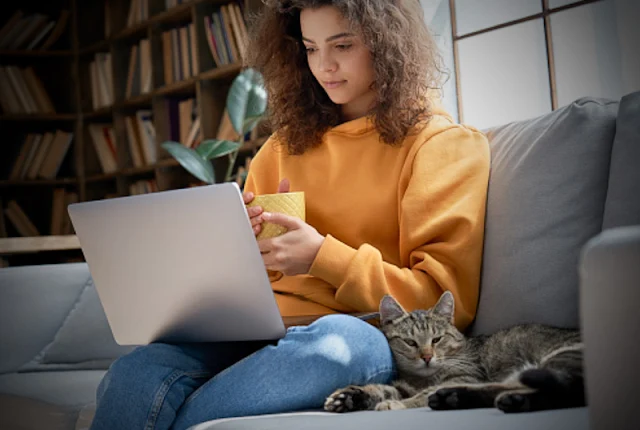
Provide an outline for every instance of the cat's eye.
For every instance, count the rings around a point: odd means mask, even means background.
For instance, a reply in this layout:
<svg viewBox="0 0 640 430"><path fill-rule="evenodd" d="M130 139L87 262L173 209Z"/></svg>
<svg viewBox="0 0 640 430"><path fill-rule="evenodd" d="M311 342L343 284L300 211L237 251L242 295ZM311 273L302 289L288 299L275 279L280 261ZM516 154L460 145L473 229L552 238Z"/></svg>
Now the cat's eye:
<svg viewBox="0 0 640 430"><path fill-rule="evenodd" d="M415 347L417 348L418 346L417 342L411 339L405 339L404 341L408 346Z"/></svg>
<svg viewBox="0 0 640 430"><path fill-rule="evenodd" d="M437 337L434 337L432 340L432 344L434 344L434 345L438 343L442 338L441 336Z"/></svg>

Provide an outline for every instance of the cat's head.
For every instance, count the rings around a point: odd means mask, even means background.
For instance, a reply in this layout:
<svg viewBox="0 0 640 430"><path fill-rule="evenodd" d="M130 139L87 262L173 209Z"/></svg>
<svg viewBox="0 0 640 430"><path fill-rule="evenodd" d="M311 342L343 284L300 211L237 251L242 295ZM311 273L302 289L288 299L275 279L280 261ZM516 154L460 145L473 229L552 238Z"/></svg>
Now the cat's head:
<svg viewBox="0 0 640 430"><path fill-rule="evenodd" d="M419 376L429 376L435 374L446 362L457 354L464 344L464 337L453 324L454 316L454 299L452 293L448 291L443 294L435 305L429 310L418 310L411 312L406 312L398 302L391 296L387 295L380 301L380 311L381 329L386 336L400 372L412 374Z"/></svg>

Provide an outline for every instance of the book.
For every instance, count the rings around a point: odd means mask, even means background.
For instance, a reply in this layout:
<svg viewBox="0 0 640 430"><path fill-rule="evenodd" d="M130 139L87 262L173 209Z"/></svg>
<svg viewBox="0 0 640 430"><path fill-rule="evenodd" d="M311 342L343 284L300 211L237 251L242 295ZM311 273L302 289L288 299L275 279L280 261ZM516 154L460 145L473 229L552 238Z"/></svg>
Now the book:
<svg viewBox="0 0 640 430"><path fill-rule="evenodd" d="M234 63L236 62L240 62L241 60L235 39L235 36L232 30L231 24L232 24L230 15L228 11L228 6L223 5L220 9L220 14L221 20L223 27L222 29L226 38L228 42L230 53Z"/></svg>
<svg viewBox="0 0 640 430"><path fill-rule="evenodd" d="M41 29L41 30L32 40L26 48L26 50L33 50L42 40L54 27L55 25L55 21L51 21L46 25Z"/></svg>
<svg viewBox="0 0 640 430"><path fill-rule="evenodd" d="M126 95L127 99L131 97L134 91L134 83L136 72L138 60L138 45L133 45L130 51L128 72L127 74Z"/></svg>
<svg viewBox="0 0 640 430"><path fill-rule="evenodd" d="M5 39L13 30L19 23L23 17L24 13L20 10L17 10L9 19L0 30L0 47L5 47Z"/></svg>
<svg viewBox="0 0 640 430"><path fill-rule="evenodd" d="M162 33L163 62L164 80L164 85L169 85L174 82L173 71L172 48L172 36L171 31L166 31Z"/></svg>
<svg viewBox="0 0 640 430"><path fill-rule="evenodd" d="M41 142L39 146L36 154L27 173L27 178L32 180L37 178L38 174L45 159L50 149L52 143L55 136L53 132L47 132L42 138Z"/></svg>
<svg viewBox="0 0 640 430"><path fill-rule="evenodd" d="M65 192L65 208L63 217L62 232L63 235L69 235L74 234L73 226L67 209L69 205L79 202L79 195L75 192Z"/></svg>
<svg viewBox="0 0 640 430"><path fill-rule="evenodd" d="M4 209L2 199L0 199L0 238L4 238L8 237L5 220Z"/></svg>
<svg viewBox="0 0 640 430"><path fill-rule="evenodd" d="M45 179L54 179L57 175L71 144L73 137L73 133L57 130L49 152L42 165L39 174L39 176Z"/></svg>
<svg viewBox="0 0 640 430"><path fill-rule="evenodd" d="M142 153L141 144L139 141L138 133L136 129L136 125L134 119L130 116L126 116L124 119L128 145L131 159L134 167L143 167L145 164Z"/></svg>
<svg viewBox="0 0 640 430"><path fill-rule="evenodd" d="M109 127L109 124L91 124L87 127L91 136L94 148L98 157L98 160L104 174L115 172L117 169L117 161L115 155L110 148L105 135L103 129Z"/></svg>
<svg viewBox="0 0 640 430"><path fill-rule="evenodd" d="M25 179L35 158L39 148L43 135L39 134L31 134L32 138L27 155L21 170L20 175L20 179Z"/></svg>
<svg viewBox="0 0 640 430"><path fill-rule="evenodd" d="M29 237L34 236L40 236L40 233L33 223L15 200L11 200L4 212L8 219L12 224L21 236Z"/></svg>
<svg viewBox="0 0 640 430"><path fill-rule="evenodd" d="M212 22L211 17L205 15L204 20L205 33L208 45L214 61L216 68L223 64L218 52L212 29Z"/></svg>
<svg viewBox="0 0 640 430"><path fill-rule="evenodd" d="M40 49L45 50L49 49L50 47L54 45L64 32L69 19L69 15L70 15L68 10L62 10L59 17L55 27L47 39L43 44Z"/></svg>
<svg viewBox="0 0 640 430"><path fill-rule="evenodd" d="M136 139L140 148L143 160L145 165L151 165L157 161L155 146L155 131L150 131L150 123L152 128L151 112L147 110L139 110L132 118L136 135Z"/></svg>
<svg viewBox="0 0 640 430"><path fill-rule="evenodd" d="M9 176L9 180L16 181L22 179L22 174L33 145L33 141L35 138L35 134L28 134L25 138L23 142L18 155L14 163Z"/></svg>
<svg viewBox="0 0 640 430"><path fill-rule="evenodd" d="M62 235L63 231L64 219L66 206L65 205L65 192L64 188L56 188L53 192L51 216L50 235Z"/></svg>
<svg viewBox="0 0 640 430"><path fill-rule="evenodd" d="M37 111L43 113L54 113L56 112L53 104L41 80L37 76L33 68L32 67L28 67L22 71L22 72L26 85L35 102Z"/></svg>

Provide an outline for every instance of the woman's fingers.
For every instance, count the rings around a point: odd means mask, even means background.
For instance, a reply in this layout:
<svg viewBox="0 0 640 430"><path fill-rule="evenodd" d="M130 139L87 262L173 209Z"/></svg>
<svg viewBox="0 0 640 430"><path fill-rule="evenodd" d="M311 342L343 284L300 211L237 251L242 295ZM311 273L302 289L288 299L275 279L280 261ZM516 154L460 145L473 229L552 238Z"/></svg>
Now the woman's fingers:
<svg viewBox="0 0 640 430"><path fill-rule="evenodd" d="M279 184L277 192L280 193L286 193L290 191L290 183L288 179L286 178L284 178Z"/></svg>
<svg viewBox="0 0 640 430"><path fill-rule="evenodd" d="M258 206L247 207L247 212L250 218L256 217L256 216L260 215L263 211L262 207Z"/></svg>
<svg viewBox="0 0 640 430"><path fill-rule="evenodd" d="M243 194L243 200L245 204L247 204L251 202L254 198L254 194L251 192L246 192L244 193Z"/></svg>

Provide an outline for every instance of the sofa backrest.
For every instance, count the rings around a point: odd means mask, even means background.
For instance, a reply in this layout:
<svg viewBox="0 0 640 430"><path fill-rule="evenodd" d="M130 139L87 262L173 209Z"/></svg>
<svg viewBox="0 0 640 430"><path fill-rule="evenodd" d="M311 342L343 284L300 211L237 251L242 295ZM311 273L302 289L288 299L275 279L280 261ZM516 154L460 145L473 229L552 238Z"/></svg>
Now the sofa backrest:
<svg viewBox="0 0 640 430"><path fill-rule="evenodd" d="M113 338L86 263L11 267L0 270L0 352L0 374L19 371L86 369L106 369L114 359L133 348L118 346Z"/></svg>
<svg viewBox="0 0 640 430"><path fill-rule="evenodd" d="M616 133L612 150L608 188L603 223L603 230L621 226L640 225L640 95L640 91L622 97L616 121Z"/></svg>
<svg viewBox="0 0 640 430"><path fill-rule="evenodd" d="M471 329L474 334L491 333L514 324L534 322L564 327L578 327L578 264L581 247L592 237L601 231L609 176L610 157L615 134L618 102L592 98L582 98L569 105L537 118L496 127L488 131L492 155L487 208L482 278L477 316Z"/></svg>

